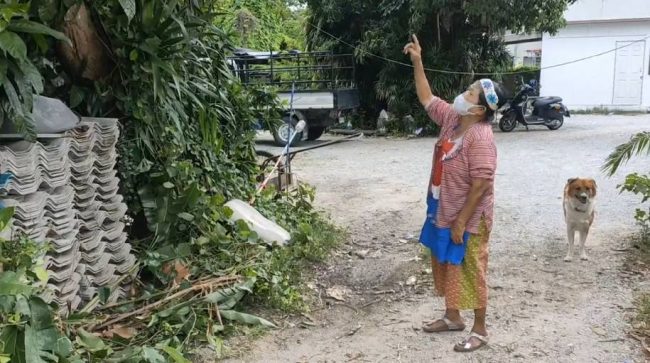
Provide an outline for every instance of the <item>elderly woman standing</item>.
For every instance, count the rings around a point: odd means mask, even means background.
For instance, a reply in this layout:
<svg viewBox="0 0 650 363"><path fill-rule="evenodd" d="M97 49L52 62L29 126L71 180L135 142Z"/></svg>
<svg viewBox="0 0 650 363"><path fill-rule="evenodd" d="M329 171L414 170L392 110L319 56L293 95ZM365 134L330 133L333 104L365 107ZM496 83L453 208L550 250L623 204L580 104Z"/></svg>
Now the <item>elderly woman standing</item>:
<svg viewBox="0 0 650 363"><path fill-rule="evenodd" d="M488 253L488 242L493 220L494 192L494 182L497 154L490 122L500 105L499 100L500 87L489 79L483 79L472 84L450 104L433 95L426 77L421 57L421 48L415 34L412 41L404 47L404 53L410 56L414 68L417 96L432 120L441 127L440 136L435 146L431 177L427 190L428 216L420 238L421 243L430 248L432 253L432 264L435 292L445 298L446 312L442 318L426 322L422 330L432 333L450 331L462 331L466 328L459 310L474 310L475 316L471 334L453 347L456 352L469 352L481 348L489 342L486 324L487 288L486 280Z"/></svg>

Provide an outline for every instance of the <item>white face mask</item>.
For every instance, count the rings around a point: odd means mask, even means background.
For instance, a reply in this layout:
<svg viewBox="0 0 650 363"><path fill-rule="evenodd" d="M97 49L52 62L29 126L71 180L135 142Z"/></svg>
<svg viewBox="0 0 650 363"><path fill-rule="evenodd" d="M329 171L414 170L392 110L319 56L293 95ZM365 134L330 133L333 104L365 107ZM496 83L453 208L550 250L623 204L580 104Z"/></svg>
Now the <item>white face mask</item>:
<svg viewBox="0 0 650 363"><path fill-rule="evenodd" d="M456 112L462 116L472 115L476 115L468 110L472 109L471 108L479 106L469 102L465 99L464 94L460 93L454 100L453 107Z"/></svg>

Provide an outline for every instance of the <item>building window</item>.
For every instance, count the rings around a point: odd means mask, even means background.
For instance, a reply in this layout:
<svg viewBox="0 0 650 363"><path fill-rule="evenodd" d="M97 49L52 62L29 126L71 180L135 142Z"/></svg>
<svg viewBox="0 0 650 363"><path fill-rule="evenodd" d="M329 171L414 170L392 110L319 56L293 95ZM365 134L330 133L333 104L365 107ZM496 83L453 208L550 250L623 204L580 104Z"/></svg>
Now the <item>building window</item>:
<svg viewBox="0 0 650 363"><path fill-rule="evenodd" d="M526 67L539 67L541 63L541 59L538 57L523 57L523 65Z"/></svg>
<svg viewBox="0 0 650 363"><path fill-rule="evenodd" d="M523 65L527 67L540 67L541 65L541 49L532 49L526 51L527 55L523 57Z"/></svg>

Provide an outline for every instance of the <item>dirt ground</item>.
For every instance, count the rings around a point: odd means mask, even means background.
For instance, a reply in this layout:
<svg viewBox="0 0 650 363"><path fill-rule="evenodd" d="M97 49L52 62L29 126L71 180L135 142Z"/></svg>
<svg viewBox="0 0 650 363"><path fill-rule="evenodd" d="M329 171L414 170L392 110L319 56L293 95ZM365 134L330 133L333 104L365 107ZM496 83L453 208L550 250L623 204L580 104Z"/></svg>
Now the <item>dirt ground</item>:
<svg viewBox="0 0 650 363"><path fill-rule="evenodd" d="M558 132L536 127L527 132L522 128L507 134L495 130L499 156L496 184L495 222L490 243L488 321L491 341L489 347L471 354L461 355L452 351L452 346L466 333L425 334L420 329L422 320L441 317L444 301L433 297L431 280L425 255L416 239L425 216L425 195L434 138L403 139L365 138L296 155L293 166L302 179L317 187L317 205L329 213L335 222L350 229L352 239L333 256L327 265L317 269L312 283L315 299L312 313L279 322L282 327L253 342L235 362L490 362L643 362L643 356L637 342L627 338L634 297L641 291L648 291L647 278L627 271L625 261L629 238L636 230L632 216L638 201L632 195L620 195L616 188L628 170L647 170L647 159L638 159L627 165L615 178L607 178L599 171L603 161L616 145L626 141L634 132L650 129L650 116L573 116ZM561 204L562 189L567 179L574 176L595 177L599 187L596 223L587 242L590 261L565 263L566 237ZM334 288L343 292L343 302L328 297L327 290ZM470 312L465 315L470 324Z"/></svg>

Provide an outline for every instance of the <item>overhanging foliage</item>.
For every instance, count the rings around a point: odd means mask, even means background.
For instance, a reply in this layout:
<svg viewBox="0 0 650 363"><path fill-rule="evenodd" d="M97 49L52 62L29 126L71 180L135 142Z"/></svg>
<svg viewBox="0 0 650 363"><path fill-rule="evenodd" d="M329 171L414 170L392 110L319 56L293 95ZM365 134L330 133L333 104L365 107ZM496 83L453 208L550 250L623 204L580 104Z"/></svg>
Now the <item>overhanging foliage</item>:
<svg viewBox="0 0 650 363"><path fill-rule="evenodd" d="M489 0L481 1L449 0L361 0L357 1L335 0L307 0L310 11L308 22L308 45L312 48L322 48L333 49L337 52L351 52L350 47L332 38L321 30L331 34L354 46L357 57L357 83L360 89L365 117L374 120L381 108L387 107L395 114L404 115L420 108L414 95L414 88L410 68L369 56L373 54L407 63L409 59L402 54L403 47L410 39L410 34L416 33L423 47L424 67L462 72L497 72L506 70L510 65L510 58L500 37L507 29L516 32L555 32L564 25L562 14L567 5L575 0L542 0L520 1ZM436 73L428 73L433 91L442 97L451 98L473 80L474 76ZM422 112L417 112L421 120L424 116Z"/></svg>

